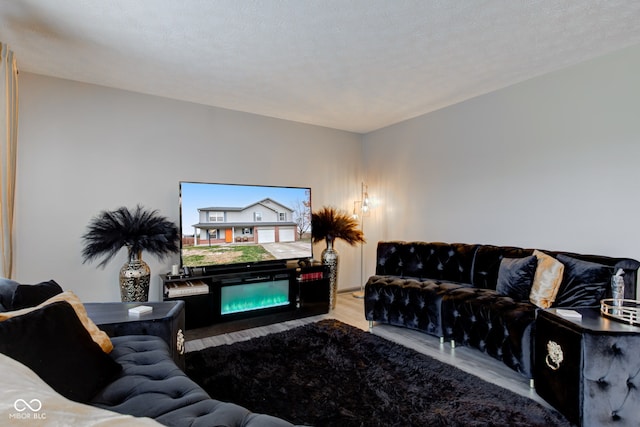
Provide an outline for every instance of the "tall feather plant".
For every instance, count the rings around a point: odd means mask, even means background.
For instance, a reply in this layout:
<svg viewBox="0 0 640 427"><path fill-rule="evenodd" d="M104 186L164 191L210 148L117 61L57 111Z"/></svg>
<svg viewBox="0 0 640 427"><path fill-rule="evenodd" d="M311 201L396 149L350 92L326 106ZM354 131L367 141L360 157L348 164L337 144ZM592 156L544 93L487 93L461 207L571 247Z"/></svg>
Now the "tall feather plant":
<svg viewBox="0 0 640 427"><path fill-rule="evenodd" d="M119 252L122 247L127 247L131 253L145 251L161 259L179 251L179 230L175 224L159 214L157 210L147 210L138 204L133 211L123 206L113 211L103 211L91 220L83 237L84 247L82 252L83 263L90 262L103 257L98 267L103 267Z"/></svg>
<svg viewBox="0 0 640 427"><path fill-rule="evenodd" d="M345 212L330 206L324 207L320 210L312 214L312 237L314 243L324 240L331 240L340 239L353 246L358 243L366 243L363 232L359 229L357 220L352 217Z"/></svg>

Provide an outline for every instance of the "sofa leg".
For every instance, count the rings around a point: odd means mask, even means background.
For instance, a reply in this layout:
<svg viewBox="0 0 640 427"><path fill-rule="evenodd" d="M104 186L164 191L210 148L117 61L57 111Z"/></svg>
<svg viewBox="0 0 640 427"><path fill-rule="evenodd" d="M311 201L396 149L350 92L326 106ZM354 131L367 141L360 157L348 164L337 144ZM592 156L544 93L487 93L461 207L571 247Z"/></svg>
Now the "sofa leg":
<svg viewBox="0 0 640 427"><path fill-rule="evenodd" d="M533 378L529 380L529 385L530 389L534 389L535 387L534 380Z"/></svg>
<svg viewBox="0 0 640 427"><path fill-rule="evenodd" d="M440 337L439 340L441 345L444 344L444 337Z"/></svg>
<svg viewBox="0 0 640 427"><path fill-rule="evenodd" d="M455 342L456 341L452 339L450 342L450 345L452 349L454 349L456 345Z"/></svg>
<svg viewBox="0 0 640 427"><path fill-rule="evenodd" d="M374 322L370 320L368 323L369 323L369 332L373 332L372 331L374 325Z"/></svg>

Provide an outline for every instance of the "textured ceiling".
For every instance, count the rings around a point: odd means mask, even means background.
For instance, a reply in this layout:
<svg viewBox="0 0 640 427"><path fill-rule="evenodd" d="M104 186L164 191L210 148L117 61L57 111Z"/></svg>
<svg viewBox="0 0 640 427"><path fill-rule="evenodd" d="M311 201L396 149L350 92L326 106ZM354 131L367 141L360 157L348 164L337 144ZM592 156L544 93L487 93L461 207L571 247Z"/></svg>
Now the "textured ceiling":
<svg viewBox="0 0 640 427"><path fill-rule="evenodd" d="M15 52L20 70L345 130L364 133L450 105L457 102L635 44L640 44L640 0L547 0L223 0L0 0L0 40Z"/></svg>

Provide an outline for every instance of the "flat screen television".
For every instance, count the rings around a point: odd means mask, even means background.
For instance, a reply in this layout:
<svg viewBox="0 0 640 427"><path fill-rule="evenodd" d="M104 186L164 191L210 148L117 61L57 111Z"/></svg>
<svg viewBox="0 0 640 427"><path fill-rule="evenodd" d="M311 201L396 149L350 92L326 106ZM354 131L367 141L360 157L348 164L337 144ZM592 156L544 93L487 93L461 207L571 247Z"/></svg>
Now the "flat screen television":
<svg viewBox="0 0 640 427"><path fill-rule="evenodd" d="M247 268L265 264L282 265L291 260L303 260L312 258L311 219L311 189L303 187L288 187L192 182L180 181L180 192L181 266L191 268L201 268L205 271L237 268Z"/></svg>

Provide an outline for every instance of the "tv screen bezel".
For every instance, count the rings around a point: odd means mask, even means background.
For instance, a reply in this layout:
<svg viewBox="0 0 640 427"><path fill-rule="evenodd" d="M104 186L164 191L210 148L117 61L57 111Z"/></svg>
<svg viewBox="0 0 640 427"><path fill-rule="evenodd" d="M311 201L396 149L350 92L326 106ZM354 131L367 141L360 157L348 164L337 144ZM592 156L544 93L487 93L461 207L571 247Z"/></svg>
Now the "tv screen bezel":
<svg viewBox="0 0 640 427"><path fill-rule="evenodd" d="M183 272L192 271L199 268L203 273L227 271L241 271L264 267L281 267L292 261L310 261L313 257L313 245L311 237L311 233L312 191L311 187L293 186L264 185L258 184L247 184L216 182L206 182L182 180L179 183L179 217L180 239L180 267ZM307 200L309 205L306 212L309 216L308 222L309 227L305 234L308 235L308 253L303 256L287 256L270 260L245 261L224 263L215 263L197 266L189 265L185 265L184 260L184 241L185 231L183 222L184 214L184 202L183 187L190 184L214 187L230 187L250 189L257 191L264 191L264 194L268 194L270 189L275 191L282 190L287 190L304 191L308 196ZM251 203L256 203L265 199L255 200ZM187 227L193 229L193 225L187 225ZM295 233L297 234L298 230L296 225ZM292 223L296 219L292 216ZM189 236L192 233L185 233ZM280 204L277 200L273 200Z"/></svg>

